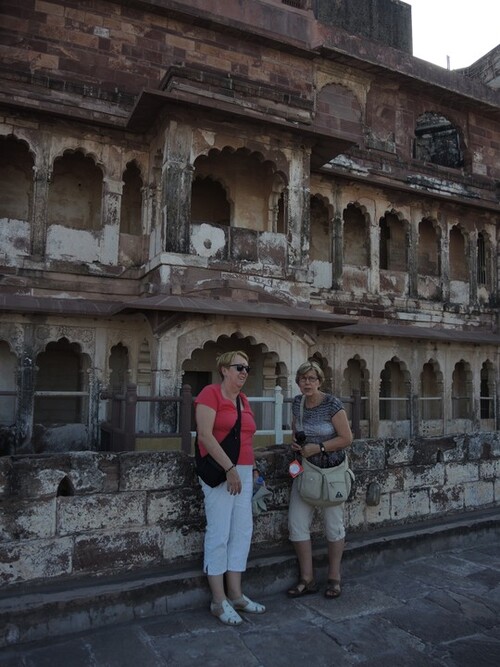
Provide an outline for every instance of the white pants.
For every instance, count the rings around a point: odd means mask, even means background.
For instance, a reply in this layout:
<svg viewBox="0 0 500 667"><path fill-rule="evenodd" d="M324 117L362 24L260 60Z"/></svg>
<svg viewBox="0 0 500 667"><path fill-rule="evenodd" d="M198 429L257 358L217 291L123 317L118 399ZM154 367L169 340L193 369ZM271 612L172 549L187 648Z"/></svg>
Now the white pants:
<svg viewBox="0 0 500 667"><path fill-rule="evenodd" d="M246 569L253 528L252 502L253 486L253 467L249 465L238 465L237 469L242 483L242 492L237 495L232 495L228 492L226 482L214 488L209 486L200 480L204 496L205 511L207 524L205 536L204 557L204 572L208 575L219 575L229 571L243 573Z"/></svg>
<svg viewBox="0 0 500 667"><path fill-rule="evenodd" d="M299 494L297 486L297 479L294 479L291 490L288 518L288 523L290 542L310 540L310 530L314 512L316 508L304 501ZM322 510L326 537L329 542L335 542L341 540L345 537L344 516L344 503L329 507L317 508Z"/></svg>

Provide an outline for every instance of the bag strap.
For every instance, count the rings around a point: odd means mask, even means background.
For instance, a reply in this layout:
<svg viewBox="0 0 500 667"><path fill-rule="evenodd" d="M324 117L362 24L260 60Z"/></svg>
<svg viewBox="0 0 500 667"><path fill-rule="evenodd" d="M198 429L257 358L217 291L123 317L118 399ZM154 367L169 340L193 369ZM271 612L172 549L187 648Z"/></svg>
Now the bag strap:
<svg viewBox="0 0 500 667"><path fill-rule="evenodd" d="M237 415L237 419L233 427L234 428L236 433L240 436L241 430L241 401L239 393L236 399Z"/></svg>
<svg viewBox="0 0 500 667"><path fill-rule="evenodd" d="M300 403L299 412L299 427L300 428L296 429L300 431L303 430L303 418L304 408L306 397L305 395L302 395Z"/></svg>
<svg viewBox="0 0 500 667"><path fill-rule="evenodd" d="M237 419L233 426L231 430L235 429L235 432L240 439L241 429L241 401L239 393L236 399L237 415ZM195 452L201 456L199 449L198 438L198 432L196 432L194 445L195 447Z"/></svg>

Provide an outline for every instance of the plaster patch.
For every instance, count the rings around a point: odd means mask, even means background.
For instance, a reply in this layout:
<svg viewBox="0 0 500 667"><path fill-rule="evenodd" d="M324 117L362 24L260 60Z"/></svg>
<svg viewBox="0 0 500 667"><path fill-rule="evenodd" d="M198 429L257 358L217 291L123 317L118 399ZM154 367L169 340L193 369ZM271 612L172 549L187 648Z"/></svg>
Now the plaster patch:
<svg viewBox="0 0 500 667"><path fill-rule="evenodd" d="M226 246L226 241L225 235L223 230L205 223L201 223L197 229L193 229L191 236L191 244L195 252L202 257L210 257L215 255Z"/></svg>

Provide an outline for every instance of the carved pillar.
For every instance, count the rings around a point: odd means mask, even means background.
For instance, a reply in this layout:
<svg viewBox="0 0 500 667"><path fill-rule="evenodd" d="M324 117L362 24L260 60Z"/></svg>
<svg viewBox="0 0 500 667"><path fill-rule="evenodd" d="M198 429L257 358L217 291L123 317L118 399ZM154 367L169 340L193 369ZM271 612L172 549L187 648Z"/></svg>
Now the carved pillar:
<svg viewBox="0 0 500 667"><path fill-rule="evenodd" d="M478 304L478 282L477 278L478 272L478 259L477 255L478 237L477 231L475 230L468 235L468 248L465 249L468 254L469 264L469 301L470 305L474 306Z"/></svg>
<svg viewBox="0 0 500 667"><path fill-rule="evenodd" d="M333 289L341 289L343 284L343 225L341 212L338 209L332 221L332 240L333 244L332 255L333 260L332 273L332 285Z"/></svg>
<svg viewBox="0 0 500 667"><path fill-rule="evenodd" d="M33 421L34 413L34 399L35 377L36 372L34 354L30 345L29 349L24 348L18 367L18 397L16 427L16 443L17 447L21 447L30 443L32 438Z"/></svg>
<svg viewBox="0 0 500 667"><path fill-rule="evenodd" d="M378 219L377 210L376 206L374 206L372 215L370 217L371 220L369 229L370 241L370 266L368 291L372 294L380 294L380 225Z"/></svg>
<svg viewBox="0 0 500 667"><path fill-rule="evenodd" d="M106 265L118 265L120 218L121 199L123 187L123 182L105 178L103 184L102 215L101 214L102 226L102 240L100 256L101 262Z"/></svg>
<svg viewBox="0 0 500 667"><path fill-rule="evenodd" d="M40 258L41 259L45 256L46 244L48 197L49 185L51 177L51 173L48 166L45 162L34 167L33 209L31 232L31 245L30 252L34 259Z"/></svg>
<svg viewBox="0 0 500 667"><path fill-rule="evenodd" d="M408 224L408 228L407 232L408 236L408 255L407 259L408 271L408 280L409 298L418 298L418 253L419 231L419 222L415 220L411 219Z"/></svg>
<svg viewBox="0 0 500 667"><path fill-rule="evenodd" d="M310 153L302 148L300 151L294 151L291 157L289 168L287 240L288 248L288 268L302 268L307 267L309 258L310 234L310 200L309 177L309 161Z"/></svg>
<svg viewBox="0 0 500 667"><path fill-rule="evenodd" d="M441 228L440 256L441 276L440 274L442 301L445 302L449 302L450 298L450 273L449 240L449 230L447 224L440 224Z"/></svg>
<svg viewBox="0 0 500 667"><path fill-rule="evenodd" d="M180 124L173 120L167 128L162 170L162 190L161 207L162 217L161 224L165 251L188 254L190 246L191 191L193 170L190 159L192 144L192 131L190 127Z"/></svg>

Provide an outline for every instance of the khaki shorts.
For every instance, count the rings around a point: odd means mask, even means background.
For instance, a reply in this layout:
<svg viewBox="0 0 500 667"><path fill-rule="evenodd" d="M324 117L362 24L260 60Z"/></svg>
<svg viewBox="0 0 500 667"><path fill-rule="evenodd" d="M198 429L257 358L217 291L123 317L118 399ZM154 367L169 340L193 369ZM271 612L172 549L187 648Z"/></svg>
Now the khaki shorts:
<svg viewBox="0 0 500 667"><path fill-rule="evenodd" d="M315 509L319 509L323 515L323 520L327 541L334 542L344 539L345 535L344 516L344 503L330 507L316 508L302 500L297 488L297 479L295 478L292 484L289 507L288 520L289 537L292 542L310 540L311 526L313 519Z"/></svg>

